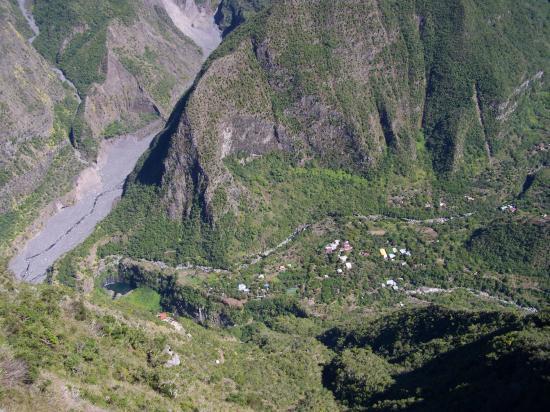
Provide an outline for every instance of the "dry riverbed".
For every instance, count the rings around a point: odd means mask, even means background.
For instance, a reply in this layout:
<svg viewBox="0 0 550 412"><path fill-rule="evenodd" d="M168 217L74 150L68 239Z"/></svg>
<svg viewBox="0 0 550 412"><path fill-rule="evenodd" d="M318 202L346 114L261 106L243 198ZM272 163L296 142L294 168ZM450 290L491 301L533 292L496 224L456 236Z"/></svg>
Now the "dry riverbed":
<svg viewBox="0 0 550 412"><path fill-rule="evenodd" d="M42 282L45 278L47 269L61 256L82 242L91 234L97 223L106 217L111 210L114 202L120 198L125 180L134 167L139 158L149 146L152 140L161 128L161 120L136 133L125 135L111 141L103 141L98 162L80 173L74 192L74 203L69 205L57 204L57 211L44 224L40 232L26 244L24 248L11 260L9 266L18 279L34 283Z"/></svg>

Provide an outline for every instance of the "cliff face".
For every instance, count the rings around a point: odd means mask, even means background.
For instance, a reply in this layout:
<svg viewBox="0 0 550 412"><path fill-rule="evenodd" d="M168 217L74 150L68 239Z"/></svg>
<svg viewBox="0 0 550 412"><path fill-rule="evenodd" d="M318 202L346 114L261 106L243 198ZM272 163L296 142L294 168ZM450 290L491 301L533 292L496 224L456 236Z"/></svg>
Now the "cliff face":
<svg viewBox="0 0 550 412"><path fill-rule="evenodd" d="M62 100L65 94L62 84L51 71L48 64L33 48L27 41L23 34L19 32L17 26L24 23L17 20L13 6L9 1L3 0L0 4L2 11L0 17L2 24L0 30L0 50L3 56L0 62L1 75L0 80L1 123L0 136L2 140L12 137L16 138L16 143L30 136L48 136L51 132L53 127L54 115L53 111L54 105Z"/></svg>
<svg viewBox="0 0 550 412"><path fill-rule="evenodd" d="M332 2L318 0L310 2L285 0L278 2L249 20L229 36L215 54L189 97L164 162L163 193L169 215L176 219L188 215L194 200L199 199L209 219L214 219L240 202L246 190L238 185L224 164L225 157L236 156L245 160L277 150L289 153L300 164L311 163L364 175L385 168L390 162L403 171L424 166L417 161L417 150L426 148L432 162L429 169L440 175L469 174L486 164L507 142L502 142L507 119L506 108L515 106L507 101L521 83L532 77L542 78L544 44L537 33L543 29L543 20L536 17L537 3L491 2L478 6L466 1L367 2L351 0ZM222 207L213 206L217 192L225 201Z"/></svg>
<svg viewBox="0 0 550 412"><path fill-rule="evenodd" d="M214 9L212 5L192 0L141 0L137 2L102 0L96 4L76 0L69 3L36 1L33 9L40 31L35 43L38 50L52 63L60 67L69 79L74 82L83 100L73 134L73 143L91 159L95 157L98 139L109 137L140 128L157 116L166 117L176 102L191 82L207 55L221 40L221 36L213 21Z"/></svg>
<svg viewBox="0 0 550 412"><path fill-rule="evenodd" d="M5 235L10 233L17 221L16 217L7 213L19 207L23 199L33 193L36 198L40 197L37 188L45 183L48 177L53 177L51 170L54 164L64 158L64 165L59 169L67 171L78 168L68 138L69 123L76 109L76 100L71 90L66 88L46 60L40 56L27 40L32 34L25 26L25 21L14 3L2 0L0 4L0 92L0 172L0 234ZM21 207L23 215L26 208ZM64 185L58 180L59 186Z"/></svg>
<svg viewBox="0 0 550 412"><path fill-rule="evenodd" d="M0 0L0 122L2 126L0 133L0 249L25 228L48 203L69 191L77 174L84 166L84 160L94 161L101 140L136 130L160 117L167 117L174 105L190 84L210 51L197 44L210 33L208 47L215 47L222 37L213 19L215 5L191 0L141 0L137 2L103 0L96 2L76 0L23 2L38 24L32 30L14 0Z"/></svg>

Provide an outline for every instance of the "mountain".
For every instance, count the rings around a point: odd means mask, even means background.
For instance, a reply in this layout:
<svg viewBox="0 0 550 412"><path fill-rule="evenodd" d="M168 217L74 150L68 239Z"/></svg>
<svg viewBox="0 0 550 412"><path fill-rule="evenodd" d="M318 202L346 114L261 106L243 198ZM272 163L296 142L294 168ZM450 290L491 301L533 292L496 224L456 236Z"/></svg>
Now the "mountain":
<svg viewBox="0 0 550 412"><path fill-rule="evenodd" d="M202 61L204 50L196 46L201 32L195 32L191 26L193 16L203 13L205 22L213 13L209 5L200 10L194 1L150 0L135 2L107 0L92 4L84 1L72 1L68 7L64 1L36 1L33 7L35 18L41 30L34 44L38 51L54 64L58 65L68 78L73 81L84 100L72 138L76 147L93 157L98 138L136 129L157 116L166 116L192 80ZM214 44L208 47L217 46L215 37Z"/></svg>
<svg viewBox="0 0 550 412"><path fill-rule="evenodd" d="M47 216L56 209L52 201L70 192L80 171L95 162L103 141L119 135L134 132L160 118L167 117L175 103L192 82L206 55L221 41L219 31L211 22L215 7L207 3L197 5L194 1L155 0L135 2L103 1L91 3L86 1L52 1L16 2L2 1L2 49L6 57L2 62L2 123L7 126L1 131L0 184L0 245L5 255L9 243L24 231L37 216ZM23 9L33 24L34 34L22 14ZM61 203L71 203L70 194Z"/></svg>
<svg viewBox="0 0 550 412"><path fill-rule="evenodd" d="M1 248L5 249L7 240L11 240L31 222L39 208L71 189L71 179L82 166L74 152L68 137L78 102L73 90L63 82L49 64L26 40L33 35L15 3L7 0L0 3L1 34L0 45L2 51L0 85L0 113L2 128L0 132L0 236Z"/></svg>
<svg viewBox="0 0 550 412"><path fill-rule="evenodd" d="M296 227L329 213L379 213L396 205L397 213L413 215L424 212L424 205L447 196L457 203L474 191L497 202L518 194L526 177L547 164L546 150L536 149L548 123L544 75L547 64L545 57L546 43L543 3L526 1L519 7L509 1L478 5L467 2L440 2L420 1L404 5L391 2L288 2L271 4L248 2L240 7L244 23L231 32L207 62L201 74L170 121L170 127L137 174L137 182L154 187L159 207L165 209L169 218L192 234L201 226L211 241L203 255L220 263L277 244ZM346 172L358 186L348 189L331 172ZM193 249L182 254L180 263L197 253ZM178 245L166 239L166 248L178 250ZM186 245L195 241L184 236Z"/></svg>
<svg viewBox="0 0 550 412"><path fill-rule="evenodd" d="M1 117L7 126L0 136L0 305L0 409L8 411L45 410L120 411L149 410L308 411L547 410L549 405L549 332L548 176L550 115L547 83L550 4L540 1L398 0L152 0L120 1L0 0L0 46L8 59L0 59ZM122 172L80 203L73 181L89 178L92 186L112 171ZM17 278L8 272L4 261L27 237L33 238L17 256ZM99 209L109 215L89 222Z"/></svg>
<svg viewBox="0 0 550 412"><path fill-rule="evenodd" d="M465 2L419 2L405 6L386 3L340 2L335 5L320 1L306 5L301 2L278 2L267 12L229 38L210 61L207 70L195 86L166 160L163 184L170 217L188 216L194 194L204 197L206 214L219 217L213 203L216 191L225 192L228 204L238 205L240 191L222 162L225 158L266 154L275 150L291 153L299 162L316 161L322 166L345 169L362 175L380 168L384 161L415 164L417 140L425 141L435 173L455 172L485 165L502 150L497 142L516 102L514 90L540 85L544 67L544 46L538 34L543 28L543 20L529 19L536 11L537 3L527 3L511 14L512 3L478 7ZM507 50L497 56L496 50ZM194 181L204 182L201 188Z"/></svg>

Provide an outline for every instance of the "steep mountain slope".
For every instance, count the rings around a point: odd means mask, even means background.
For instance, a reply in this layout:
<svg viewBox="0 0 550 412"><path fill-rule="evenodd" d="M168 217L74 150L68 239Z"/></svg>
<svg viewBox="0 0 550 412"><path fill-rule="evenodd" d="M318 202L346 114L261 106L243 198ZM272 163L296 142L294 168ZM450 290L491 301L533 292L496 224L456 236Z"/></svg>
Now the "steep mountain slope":
<svg viewBox="0 0 550 412"><path fill-rule="evenodd" d="M215 18L218 25L225 35L229 33L255 14L270 5L271 0L222 0L219 5Z"/></svg>
<svg viewBox="0 0 550 412"><path fill-rule="evenodd" d="M550 122L546 77L549 5L538 1L434 1L222 0L215 19L227 37L206 63L190 91L178 101L164 129L124 185L124 195L111 214L98 224L93 234L53 265L43 285L16 284L0 265L0 409L8 411L111 410L347 411L352 410L548 410L550 358L548 244L548 133ZM10 73L27 58L38 73L25 73L24 81L43 81L52 97L43 111L44 136L36 151L65 150L77 162L71 142L92 160L97 142L169 111L180 83L217 40L218 30L203 30L211 22L216 0L62 1L35 0L35 11L42 30L36 46L76 84L84 100L74 120L78 100L45 72L46 61L20 41L1 38L11 61L0 63ZM39 202L0 216L0 242L7 226L27 224ZM13 1L0 0L8 26L32 37ZM18 101L19 95L38 103L33 89L14 91L8 82L5 91L24 120L36 114ZM48 168L70 183L70 163L63 158ZM45 175L46 186L62 192L65 186ZM168 74L178 78L166 89L159 86ZM13 176L27 171L16 157ZM25 160L37 157L22 144Z"/></svg>
<svg viewBox="0 0 550 412"><path fill-rule="evenodd" d="M470 313L432 307L424 309L403 312L380 318L367 324L356 324L330 330L322 337L323 341L334 348L338 354L326 368L324 378L340 400L352 410L402 410L435 411L444 409L454 411L497 410L504 409L513 411L534 410L543 411L549 407L548 398L534 395L548 391L548 384L543 371L548 360L545 352L548 348L548 324L545 316L521 319L509 314L490 312Z"/></svg>
<svg viewBox="0 0 550 412"><path fill-rule="evenodd" d="M164 1L117 2L53 1L18 2L5 0L1 3L2 33L0 40L4 58L2 62L0 116L4 127L0 133L0 253L4 259L12 240L34 221L38 214L48 215L56 208L50 202L70 191L80 170L95 160L103 139L135 131L167 115L190 84L205 58L205 52L194 42L209 34L211 46L222 40L213 20L214 5L206 4L197 5L191 0L182 2ZM177 19L168 13L174 8L187 19L186 25L177 25ZM22 9L37 22L31 29L21 13ZM192 26L201 24L204 30L193 33ZM63 199L62 204L70 203L70 199Z"/></svg>
<svg viewBox="0 0 550 412"><path fill-rule="evenodd" d="M221 215L212 206L216 191L225 192L229 206L238 204L241 192L222 161L232 155L260 155L276 150L290 152L301 162L314 159L323 165L364 174L383 166L384 161L415 164L417 141L423 133L436 173L465 171L470 174L483 168L503 144L500 137L520 91L541 82L545 63L542 55L547 46L537 33L544 28L539 2L525 3L511 15L512 3L477 6L467 2L419 2L411 4L348 2L319 2L279 2L236 33L222 46L191 94L177 134L167 157L163 179L166 200L171 218L189 214L195 193L204 198L206 213L212 217Z"/></svg>
<svg viewBox="0 0 550 412"><path fill-rule="evenodd" d="M526 175L548 163L547 150L533 151L543 140L548 126L547 87L544 81L546 41L546 5L536 2L491 2L480 6L469 1L445 2L418 1L413 3L344 1L336 3L318 0L313 2L279 1L253 15L248 1L248 20L229 35L208 62L202 74L171 119L170 128L137 175L138 182L159 184L160 203L174 222L182 222L183 234L175 227L163 241L167 249L177 252L200 239L204 252L182 251L181 262L198 254L219 263L278 243L299 225L330 213L380 213L392 208L395 213L418 215L426 212L424 205L436 203L439 197L452 197L455 204L472 190L495 201L517 194ZM141 234L157 230L152 223Z"/></svg>
<svg viewBox="0 0 550 412"><path fill-rule="evenodd" d="M177 320L176 326L160 321L154 312L159 310L159 296L146 289L142 296L128 296L115 302L105 294L85 298L55 287L44 285L35 290L24 284L19 295L11 295L0 290L0 407L9 412L76 410L92 411L189 410L249 411L256 410L285 410L303 405L314 411L316 403L324 410L338 410L331 393L321 385L321 363L329 359L329 351L313 337L295 337L258 327L254 338L244 343L228 332L206 329L186 319ZM259 339L269 342L269 348L260 346ZM171 367L166 366L176 355L178 360Z"/></svg>
<svg viewBox="0 0 550 412"><path fill-rule="evenodd" d="M161 320L154 315L164 303L151 289L139 288L115 301L100 289L86 296L52 285L33 287L22 285L17 293L0 290L0 406L7 411L48 411L73 409L90 411L187 410L262 411L271 410L324 411L353 410L464 410L495 409L544 411L548 406L548 372L549 328L547 313L523 316L512 313L484 311L455 311L435 306L371 316L336 324L311 316L295 317L265 306L261 321L244 318L244 325L225 330L203 327L185 318Z"/></svg>
<svg viewBox="0 0 550 412"><path fill-rule="evenodd" d="M82 166L75 155L68 138L70 128L78 103L73 91L60 80L48 62L43 59L26 40L32 35L15 2L3 1L0 4L0 18L1 22L0 49L2 56L0 63L0 144L0 254L4 252L5 242L10 239L28 225L37 209L69 189L72 178Z"/></svg>
<svg viewBox="0 0 550 412"><path fill-rule="evenodd" d="M36 48L49 60L60 67L75 84L84 99L73 135L73 143L93 158L97 145L97 139L103 136L110 136L138 128L157 116L166 116L194 77L205 55L197 45L209 34L212 38L210 47L215 47L220 40L212 21L214 11L208 4L198 7L193 0L178 2L170 0L145 0L137 2L117 2L107 0L95 3L74 0L68 4L62 1L37 1L32 8L41 31L35 42ZM205 25L203 30L193 31L193 26Z"/></svg>

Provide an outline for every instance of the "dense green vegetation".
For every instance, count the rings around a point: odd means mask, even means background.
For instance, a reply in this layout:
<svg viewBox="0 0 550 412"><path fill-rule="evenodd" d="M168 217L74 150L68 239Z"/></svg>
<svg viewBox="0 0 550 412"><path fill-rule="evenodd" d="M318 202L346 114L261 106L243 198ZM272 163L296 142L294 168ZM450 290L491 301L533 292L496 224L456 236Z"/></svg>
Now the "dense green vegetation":
<svg viewBox="0 0 550 412"><path fill-rule="evenodd" d="M489 226L475 231L468 243L468 249L475 254L488 262L490 266L497 270L505 272L516 272L532 274L540 276L547 276L550 271L550 257L548 253L548 246L550 239L548 228L544 221L532 222L508 220L494 222Z"/></svg>
<svg viewBox="0 0 550 412"><path fill-rule="evenodd" d="M259 11L269 6L272 0L221 0L217 15L215 16L216 22L225 35L226 35L240 25Z"/></svg>
<svg viewBox="0 0 550 412"><path fill-rule="evenodd" d="M480 5L464 1L438 1L422 0L406 3L388 0L379 3L383 25L386 30L398 30L400 34L391 47L384 47L383 40L373 35L371 41L377 54L373 61L383 65L393 60L393 69L401 75L391 80L387 71L373 68L375 74L367 80L354 67L356 62L344 52L350 40L342 33L362 39L361 27L370 28L373 23L364 15L366 8L353 3L331 7L330 2L318 1L311 5L280 6L276 3L265 12L250 18L227 38L210 60L235 52L239 45L249 39L267 55L258 54L249 64L260 64L271 87L272 108L277 120L294 132L306 133L314 123L313 119L296 112L302 98L314 96L319 103L326 104L338 112L332 122L346 124L355 150L362 150L372 134L372 121L364 113L378 113L386 142L394 155L408 149L416 133L405 128L395 129L396 118L403 121L394 100L405 97L424 108L422 126L433 169L442 176L459 172L472 177L487 167L487 149L493 157L506 148L497 136L505 131L501 127L504 114L512 103L498 110L494 102L520 99L527 89L522 89L522 82L529 80L528 88L537 86L537 80L532 78L545 66L543 42L539 33L547 31L545 4L538 2L523 3L519 11L514 8L514 2L491 1ZM408 153L395 162L403 166L412 159ZM417 90L418 82L426 82L426 90ZM322 145L323 156L331 155L326 145ZM259 4L244 4L251 8L261 8ZM227 97L237 102L238 93ZM301 16L303 20L291 18L292 14ZM370 157L375 147L368 147ZM358 113L357 106L366 109Z"/></svg>
<svg viewBox="0 0 550 412"><path fill-rule="evenodd" d="M325 370L325 382L334 392L337 397L353 410L459 410L541 410L548 408L550 399L542 394L548 391L545 368L549 339L548 313L524 318L495 312L475 313L450 311L432 307L425 309L398 313L363 324L353 324L327 331L320 339L336 350L337 355Z"/></svg>
<svg viewBox="0 0 550 412"><path fill-rule="evenodd" d="M544 313L522 317L514 313L454 311L437 307L392 312L375 316L347 316L335 323L303 312L297 317L283 309L288 303L261 303L250 309L261 317L230 329L204 328L184 318L177 319L182 328L179 332L155 318L159 298L150 289L140 288L114 301L98 290L88 297L57 286L23 287L17 292L0 291L0 382L0 404L10 410L22 405L26 408L68 409L67 399L59 395L68 387L77 391L82 402L113 410L218 408L225 410L340 410L325 384L345 408L383 410L439 410L443 407L459 410L491 409L506 406L508 410L545 410L549 403L546 373L548 366L548 315ZM163 367L170 357L166 352L167 345L180 356L182 366Z"/></svg>
<svg viewBox="0 0 550 412"><path fill-rule="evenodd" d="M34 43L37 50L53 63L60 67L68 78L75 84L81 95L85 95L90 85L94 82L101 82L104 77L102 66L106 51L106 31L107 25L111 20L116 18L127 23L133 19L135 13L130 2L125 0L121 1L103 0L98 2L78 1L67 2L62 0L46 1L34 1L33 11L36 21L40 28L40 34Z"/></svg>
<svg viewBox="0 0 550 412"><path fill-rule="evenodd" d="M321 386L321 363L328 359L329 351L313 338L305 338L282 333L258 326L242 334L243 342L223 331L205 329L185 319L178 320L183 328L179 332L155 318L153 313L136 312L134 304L122 299L110 303L100 295L91 302L58 287L45 286L35 289L24 286L18 294L11 296L2 292L0 303L0 383L0 405L9 409L67 410L73 406L61 395L66 388L79 392L80 406L94 405L111 410L193 410L207 408L222 410L278 410L298 407L302 410L335 410L336 406L330 392ZM163 366L171 358L166 352L167 346L179 355L183 364L170 368Z"/></svg>
<svg viewBox="0 0 550 412"><path fill-rule="evenodd" d="M0 405L8 410L83 409L92 405L110 410L278 410L311 411L363 410L476 411L483 410L544 411L550 408L549 260L547 251L548 153L541 137L548 127L548 94L542 82L532 81L531 89L515 92L518 80L530 78L545 64L538 32L547 33L544 4L530 1L519 6L510 1L380 1L377 16L396 37L374 57L355 62L341 57L347 42L381 45L386 39L360 36L376 25L362 2L283 2L223 0L218 17L228 37L204 68L237 51L242 70L234 84L214 77L213 95L185 96L168 126L176 129L183 106L185 122L198 122L184 108L204 113L205 134L179 134L171 139L212 139L219 113L200 100L223 100L223 114L236 108L274 120L294 137L309 134L309 140L290 140L293 147L253 156L247 152L226 155L218 166L231 176L211 193L201 189L221 175L199 174L201 167L209 168L219 146L195 148L201 159L187 159L196 153L180 152L176 162L193 162L189 180L195 186L189 214L175 221L168 217L164 189L166 151L177 144L164 134L128 181L122 200L86 241L55 264L46 286L0 284ZM100 78L105 29L109 18L132 19L130 3L106 0L92 6L79 0L64 8L60 1L36 2L37 20L60 23L43 29L40 51L61 65L82 91ZM147 49L143 56L120 59L132 74L154 64L155 52ZM107 279L131 285L131 293L114 299L102 286ZM516 111L502 127L498 105L510 98ZM325 246L336 239L347 240L353 248L326 254ZM123 132L127 125L116 121L103 130L106 138ZM404 120L400 105L417 105L416 119ZM368 66L368 86L347 76ZM373 146L371 112L381 131L379 148ZM77 28L74 37L59 55L61 35ZM168 348L178 354L182 364L167 368ZM181 329L156 317L160 310L169 312ZM173 85L167 77L154 86L164 94ZM319 115L334 128L315 129ZM397 72L377 72L386 59ZM518 211L501 211L498 206L513 202ZM11 215L0 226L13 233ZM423 130L397 126L409 120ZM426 93L416 86L426 80ZM380 250L396 256L384 259Z"/></svg>

